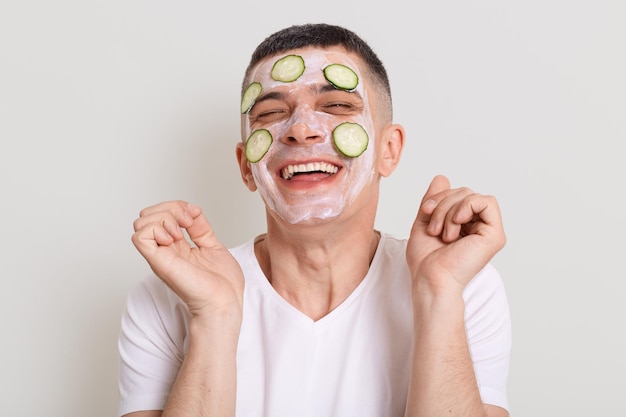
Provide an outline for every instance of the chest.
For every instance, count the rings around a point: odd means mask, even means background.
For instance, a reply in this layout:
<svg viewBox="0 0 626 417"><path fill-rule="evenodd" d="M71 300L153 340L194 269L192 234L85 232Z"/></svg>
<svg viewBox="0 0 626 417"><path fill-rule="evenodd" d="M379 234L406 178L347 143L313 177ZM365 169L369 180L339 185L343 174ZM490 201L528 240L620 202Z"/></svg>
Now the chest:
<svg viewBox="0 0 626 417"><path fill-rule="evenodd" d="M244 316L237 357L238 374L237 407L239 416L258 415L274 417L359 415L364 417L403 415L409 376L410 355L412 340L412 310L408 293L388 294L383 291L350 299L321 320L314 322L279 300L263 298L262 294L248 295L249 302L244 309Z"/></svg>

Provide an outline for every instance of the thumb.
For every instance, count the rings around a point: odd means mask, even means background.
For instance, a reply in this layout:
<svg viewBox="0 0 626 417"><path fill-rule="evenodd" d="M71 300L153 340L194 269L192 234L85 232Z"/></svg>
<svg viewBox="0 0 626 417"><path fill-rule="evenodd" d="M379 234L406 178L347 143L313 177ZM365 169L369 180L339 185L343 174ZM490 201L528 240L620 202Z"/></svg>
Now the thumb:
<svg viewBox="0 0 626 417"><path fill-rule="evenodd" d="M191 207L197 211L192 214L193 224L186 229L189 236L196 246L200 248L219 249L223 247L222 243L217 238L210 224L200 208L196 206Z"/></svg>
<svg viewBox="0 0 626 417"><path fill-rule="evenodd" d="M422 199L422 205L427 201L434 196L439 193L450 189L450 183L447 177L443 175L436 175L431 182L427 190Z"/></svg>
<svg viewBox="0 0 626 417"><path fill-rule="evenodd" d="M438 175L433 178L421 201L412 229L412 234L425 229L430 221L431 214L439 202L435 200L435 196L450 189L450 183L447 177L443 175Z"/></svg>

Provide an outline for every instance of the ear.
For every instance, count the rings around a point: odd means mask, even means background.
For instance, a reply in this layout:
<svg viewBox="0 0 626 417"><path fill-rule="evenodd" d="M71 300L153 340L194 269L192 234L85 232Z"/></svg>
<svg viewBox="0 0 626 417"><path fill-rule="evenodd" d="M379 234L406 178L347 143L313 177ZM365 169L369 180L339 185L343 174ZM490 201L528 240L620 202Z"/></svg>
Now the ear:
<svg viewBox="0 0 626 417"><path fill-rule="evenodd" d="M255 192L257 188L251 169L250 163L247 159L245 155L245 146L243 142L238 142L236 148L236 155L240 168L241 176L244 183L249 190Z"/></svg>
<svg viewBox="0 0 626 417"><path fill-rule="evenodd" d="M387 177L394 171L398 164L404 147L405 133L403 126L396 124L390 124L383 131L378 145L379 149L379 158L377 163L380 176Z"/></svg>

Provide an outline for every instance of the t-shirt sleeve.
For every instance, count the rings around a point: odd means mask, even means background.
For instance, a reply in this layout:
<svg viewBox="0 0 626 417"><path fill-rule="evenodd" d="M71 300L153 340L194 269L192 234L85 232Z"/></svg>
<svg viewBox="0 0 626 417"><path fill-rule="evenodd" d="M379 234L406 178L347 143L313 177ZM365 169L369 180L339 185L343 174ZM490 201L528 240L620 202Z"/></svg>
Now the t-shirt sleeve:
<svg viewBox="0 0 626 417"><path fill-rule="evenodd" d="M119 416L135 411L148 410L162 410L182 363L184 355L188 313L186 307L168 287L155 276L150 276L135 287L128 297L126 307L122 315L118 346L120 359L119 382L120 403L118 409Z"/></svg>
<svg viewBox="0 0 626 417"><path fill-rule="evenodd" d="M467 337L480 393L483 403L499 406L508 410L507 385L511 346L511 325L509 307L504 285L500 275L493 265L489 264L466 286L464 294L466 304L465 317Z"/></svg>

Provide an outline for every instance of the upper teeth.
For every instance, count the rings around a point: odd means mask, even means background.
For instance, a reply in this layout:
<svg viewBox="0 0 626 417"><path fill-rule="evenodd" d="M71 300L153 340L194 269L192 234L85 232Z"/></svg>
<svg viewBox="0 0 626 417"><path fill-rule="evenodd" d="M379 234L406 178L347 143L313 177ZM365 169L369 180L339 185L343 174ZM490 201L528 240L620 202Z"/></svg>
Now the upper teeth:
<svg viewBox="0 0 626 417"><path fill-rule="evenodd" d="M333 174L338 171L338 167L328 163L322 162L313 162L305 164L289 165L282 169L282 177L285 179L291 179L296 173L311 172L319 171L328 173Z"/></svg>

